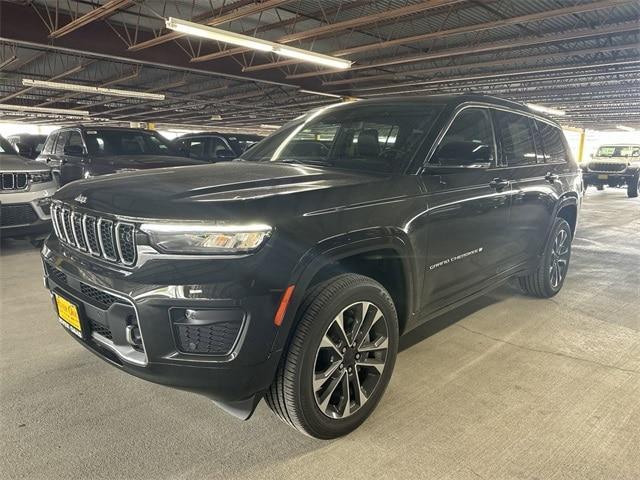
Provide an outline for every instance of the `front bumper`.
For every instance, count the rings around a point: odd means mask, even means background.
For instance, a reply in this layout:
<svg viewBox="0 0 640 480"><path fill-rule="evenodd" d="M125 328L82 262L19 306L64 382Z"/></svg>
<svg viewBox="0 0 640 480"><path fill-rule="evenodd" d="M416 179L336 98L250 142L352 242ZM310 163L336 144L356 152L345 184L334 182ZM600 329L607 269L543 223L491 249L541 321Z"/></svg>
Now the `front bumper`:
<svg viewBox="0 0 640 480"><path fill-rule="evenodd" d="M275 375L281 352L272 350L277 331L273 319L279 296L268 292L257 296L253 291L229 300L220 285L190 285L144 285L132 282L124 276L108 275L108 271L96 263L83 263L51 237L43 249L45 284L52 294L59 294L79 307L83 333L82 339L72 334L82 345L121 370L149 381L205 395L225 406L249 405L251 411ZM142 339L138 345L131 344L126 330L137 326ZM219 298L202 298L201 294L188 296L194 292L221 292ZM185 317L186 309L196 313L190 318ZM213 354L207 349L211 346L215 350Z"/></svg>
<svg viewBox="0 0 640 480"><path fill-rule="evenodd" d="M44 237L51 231L50 204L49 198L55 193L57 186L52 184L33 186L28 190L0 194L0 200L2 215L0 222L0 234L3 238L16 237Z"/></svg>
<svg viewBox="0 0 640 480"><path fill-rule="evenodd" d="M635 172L626 170L619 172L605 172L583 171L583 182L587 185L623 185L635 177Z"/></svg>

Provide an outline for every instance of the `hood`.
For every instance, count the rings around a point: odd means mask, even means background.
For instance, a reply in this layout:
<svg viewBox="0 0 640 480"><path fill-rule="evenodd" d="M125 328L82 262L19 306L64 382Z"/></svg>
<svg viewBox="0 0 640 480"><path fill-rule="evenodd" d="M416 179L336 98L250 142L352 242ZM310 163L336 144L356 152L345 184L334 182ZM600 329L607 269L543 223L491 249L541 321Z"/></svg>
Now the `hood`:
<svg viewBox="0 0 640 480"><path fill-rule="evenodd" d="M184 157L176 156L148 155L137 155L133 156L123 155L114 155L112 156L100 156L97 163L101 166L108 166L115 170L120 169L145 169L171 167L177 166L200 165L207 163L202 161Z"/></svg>
<svg viewBox="0 0 640 480"><path fill-rule="evenodd" d="M50 168L40 162L27 159L16 154L0 154L0 171L5 172L23 172L46 171Z"/></svg>
<svg viewBox="0 0 640 480"><path fill-rule="evenodd" d="M122 173L71 183L60 189L54 198L79 206L102 212L123 216L162 219L233 219L243 212L251 218L258 218L270 208L275 214L283 209L298 207L297 199L312 192L316 193L313 208L322 208L323 191L329 188L351 187L355 185L380 180L380 175L367 174L299 165L275 164L251 162L226 162L217 164Z"/></svg>

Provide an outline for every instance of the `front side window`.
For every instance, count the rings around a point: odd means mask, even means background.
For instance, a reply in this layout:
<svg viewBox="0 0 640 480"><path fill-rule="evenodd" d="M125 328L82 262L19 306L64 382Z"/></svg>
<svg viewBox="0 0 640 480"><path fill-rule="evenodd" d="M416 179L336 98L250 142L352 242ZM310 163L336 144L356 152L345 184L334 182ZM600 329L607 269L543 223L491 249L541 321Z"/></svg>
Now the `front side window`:
<svg viewBox="0 0 640 480"><path fill-rule="evenodd" d="M81 137L80 133L76 131L72 131L67 141L66 145L83 147L82 137Z"/></svg>
<svg viewBox="0 0 640 480"><path fill-rule="evenodd" d="M437 165L450 166L489 166L495 157L493 131L488 111L476 108L468 108L458 114L442 139L430 163Z"/></svg>
<svg viewBox="0 0 640 480"><path fill-rule="evenodd" d="M502 154L507 165L512 166L518 166L536 164L537 160L536 150L532 134L530 119L525 116L508 112L500 111L496 111L497 129L501 138Z"/></svg>
<svg viewBox="0 0 640 480"><path fill-rule="evenodd" d="M177 155L176 150L167 140L152 132L119 130L88 130L85 135L88 150L91 155L98 156L107 156L111 155L124 156L151 155Z"/></svg>
<svg viewBox="0 0 640 480"><path fill-rule="evenodd" d="M58 136L57 142L56 142L54 154L57 155L63 155L64 153L64 147L67 143L71 134L71 131L62 131Z"/></svg>
<svg viewBox="0 0 640 480"><path fill-rule="evenodd" d="M352 104L339 104L317 110L291 122L243 154L241 158L250 161L269 161L289 163L298 163L356 170L388 173L401 172L412 159L424 138L431 128L442 107L431 103L360 104L356 102Z"/></svg>
<svg viewBox="0 0 640 480"><path fill-rule="evenodd" d="M53 152L54 147L56 139L58 135L57 133L51 133L47 138L44 146L42 150L43 155L44 154L52 154Z"/></svg>
<svg viewBox="0 0 640 480"><path fill-rule="evenodd" d="M567 155L561 129L547 123L539 121L536 121L537 126L543 146L544 152L545 162L549 163L566 162L567 158Z"/></svg>
<svg viewBox="0 0 640 480"><path fill-rule="evenodd" d="M213 158L227 158L235 156L235 153L230 150L228 146L222 138L218 137L210 137L210 156Z"/></svg>

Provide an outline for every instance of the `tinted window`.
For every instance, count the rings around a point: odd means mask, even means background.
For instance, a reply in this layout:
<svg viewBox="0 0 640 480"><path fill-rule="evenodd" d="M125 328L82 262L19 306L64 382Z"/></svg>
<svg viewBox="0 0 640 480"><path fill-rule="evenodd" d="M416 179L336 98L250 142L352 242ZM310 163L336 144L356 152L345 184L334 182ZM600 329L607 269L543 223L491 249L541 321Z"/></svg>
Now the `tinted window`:
<svg viewBox="0 0 640 480"><path fill-rule="evenodd" d="M210 137L210 156L213 158L217 158L220 156L231 156L235 155L229 148L223 139L219 137Z"/></svg>
<svg viewBox="0 0 640 480"><path fill-rule="evenodd" d="M315 110L302 117L291 122L243 154L241 158L250 161L278 161L292 163L301 163L356 170L384 172L400 172L412 159L442 108L438 105L416 101L412 103L360 104L356 103L340 104Z"/></svg>
<svg viewBox="0 0 640 480"><path fill-rule="evenodd" d="M66 145L80 146L83 146L82 138L79 132L75 131L72 131L66 143Z"/></svg>
<svg viewBox="0 0 640 480"><path fill-rule="evenodd" d="M71 134L71 131L62 131L58 136L57 142L56 142L54 154L57 155L63 155L64 150L64 146L66 145L69 138Z"/></svg>
<svg viewBox="0 0 640 480"><path fill-rule="evenodd" d="M537 160L535 147L531 129L531 122L529 118L521 115L500 111L496 111L496 115L498 130L501 137L502 154L506 163L511 166L535 164Z"/></svg>
<svg viewBox="0 0 640 480"><path fill-rule="evenodd" d="M152 132L140 131L114 130L87 130L85 136L88 150L90 154L95 156L106 155L126 155L130 156L143 155L177 155L178 153L168 141L159 135Z"/></svg>
<svg viewBox="0 0 640 480"><path fill-rule="evenodd" d="M206 139L202 138L190 138L178 142L179 148L183 149L184 152L188 153L189 157L193 158L202 159L206 158Z"/></svg>
<svg viewBox="0 0 640 480"><path fill-rule="evenodd" d="M543 145L545 160L547 162L564 162L567 160L567 156L562 131L558 128L544 122L536 121L538 129Z"/></svg>
<svg viewBox="0 0 640 480"><path fill-rule="evenodd" d="M53 133L48 136L43 149L42 152L44 154L51 154L53 151L54 146L56 138L57 138L57 133Z"/></svg>
<svg viewBox="0 0 640 480"><path fill-rule="evenodd" d="M455 119L442 139L431 162L438 164L450 166L466 166L490 163L494 157L494 143L491 122L488 112L482 109L473 108L463 110Z"/></svg>

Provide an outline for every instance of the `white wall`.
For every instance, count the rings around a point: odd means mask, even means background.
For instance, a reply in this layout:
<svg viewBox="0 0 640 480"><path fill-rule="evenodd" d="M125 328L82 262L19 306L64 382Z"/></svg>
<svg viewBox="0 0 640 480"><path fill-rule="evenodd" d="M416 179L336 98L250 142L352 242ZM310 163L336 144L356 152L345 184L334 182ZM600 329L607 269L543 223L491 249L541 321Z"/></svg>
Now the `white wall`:
<svg viewBox="0 0 640 480"><path fill-rule="evenodd" d="M4 137L14 134L24 133L35 134L43 134L47 135L59 127L54 126L50 125L36 125L25 123L8 123L0 122L0 134Z"/></svg>

